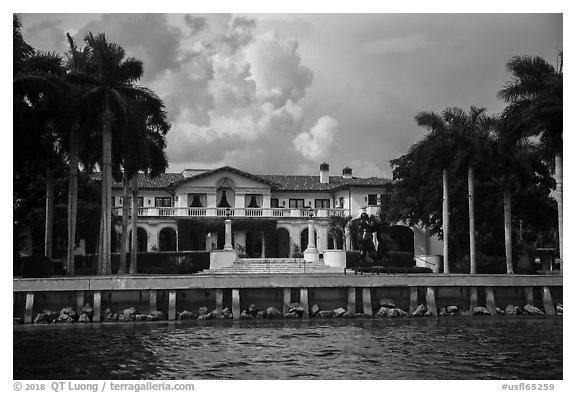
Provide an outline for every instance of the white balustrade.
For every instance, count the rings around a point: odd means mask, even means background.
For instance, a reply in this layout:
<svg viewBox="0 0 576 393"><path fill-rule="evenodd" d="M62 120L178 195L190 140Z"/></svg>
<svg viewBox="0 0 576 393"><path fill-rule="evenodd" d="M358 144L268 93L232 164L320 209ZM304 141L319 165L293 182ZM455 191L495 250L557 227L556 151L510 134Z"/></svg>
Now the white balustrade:
<svg viewBox="0 0 576 393"><path fill-rule="evenodd" d="M215 208L193 207L162 207L146 208L140 207L138 210L138 216L159 217L203 217L207 216L212 217L216 216L221 217L226 217L229 211L230 216L255 218L264 217L270 217L285 218L289 217L296 218L309 218L312 213L312 217L327 218L331 216L344 217L349 212L345 209L318 209L296 208ZM113 207L112 214L118 216L122 216L122 207Z"/></svg>

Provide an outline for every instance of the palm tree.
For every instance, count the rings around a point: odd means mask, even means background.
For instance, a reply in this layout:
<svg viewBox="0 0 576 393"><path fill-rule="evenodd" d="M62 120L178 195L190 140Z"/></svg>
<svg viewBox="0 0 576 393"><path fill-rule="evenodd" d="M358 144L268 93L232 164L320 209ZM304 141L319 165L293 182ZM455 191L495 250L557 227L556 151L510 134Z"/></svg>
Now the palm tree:
<svg viewBox="0 0 576 393"><path fill-rule="evenodd" d="M542 144L554 157L556 185L556 197L558 205L558 222L560 259L563 260L563 156L562 152L563 140L563 89L562 52L559 53L560 64L558 70L538 56L521 56L512 58L507 64L508 71L512 74L512 78L498 93L498 97L509 104L502 115L509 119L514 119L514 123L510 122L502 138L512 143L526 137L535 136L539 137Z"/></svg>
<svg viewBox="0 0 576 393"><path fill-rule="evenodd" d="M475 198L474 187L475 181L474 177L476 164L482 160L488 150L488 147L492 137L491 131L495 120L485 114L486 109L472 106L467 113L458 108L452 108L452 114L459 119L452 122L460 126L455 130L457 140L455 160L455 164L457 168L462 166L466 169L468 188L469 231L470 274L476 274L476 238L474 202Z"/></svg>
<svg viewBox="0 0 576 393"><path fill-rule="evenodd" d="M329 217L328 232L332 237L333 241L333 249L337 249L337 237L340 236L343 240L345 236L345 228L348 223L352 217L350 216L339 216L333 215ZM344 249L346 249L346 243L344 240L343 244Z"/></svg>
<svg viewBox="0 0 576 393"><path fill-rule="evenodd" d="M78 78L86 88L79 97L84 103L89 104L98 109L102 124L102 153L101 170L102 174L101 229L99 252L99 274L111 274L111 216L112 156L113 123L117 132L128 132L134 128L129 126L134 117L134 103L138 100L153 101L157 98L150 90L136 84L143 74L143 67L142 62L133 58L126 58L125 52L122 47L117 44L109 42L104 34L94 35L90 33L84 38L87 45L87 59L93 69Z"/></svg>
<svg viewBox="0 0 576 393"><path fill-rule="evenodd" d="M412 148L412 152L417 161L417 166L422 170L429 170L435 168L441 169L442 173L442 186L443 192L442 203L442 225L444 262L443 263L444 273L449 273L449 240L450 236L449 225L449 201L448 172L454 152L455 142L454 121L459 119L454 111L454 108L446 108L441 115L433 112L421 112L416 115L415 119L419 126L423 126L431 132L426 137Z"/></svg>
<svg viewBox="0 0 576 393"><path fill-rule="evenodd" d="M54 182L54 168L57 161L61 160L61 149L58 132L54 128L55 120L53 114L56 108L63 90L63 85L61 77L63 73L62 58L56 54L50 53L37 52L25 42L21 34L21 23L18 15L13 14L13 96L15 164L15 172L30 170L30 163L45 167L46 173L46 203L45 236L45 254L48 258L52 257L53 204Z"/></svg>

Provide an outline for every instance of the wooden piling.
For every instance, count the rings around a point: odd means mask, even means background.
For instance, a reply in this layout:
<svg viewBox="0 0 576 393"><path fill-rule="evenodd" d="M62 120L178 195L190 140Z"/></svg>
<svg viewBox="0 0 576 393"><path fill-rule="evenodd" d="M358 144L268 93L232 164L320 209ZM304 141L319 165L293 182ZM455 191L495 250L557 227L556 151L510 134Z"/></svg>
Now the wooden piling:
<svg viewBox="0 0 576 393"><path fill-rule="evenodd" d="M175 320L176 318L176 290L170 290L169 293L169 303L168 316L168 320Z"/></svg>
<svg viewBox="0 0 576 393"><path fill-rule="evenodd" d="M489 311L491 315L496 315L497 313L494 294L493 289L492 287L485 287L486 305L487 310Z"/></svg>
<svg viewBox="0 0 576 393"><path fill-rule="evenodd" d="M546 315L556 315L556 313L551 295L550 291L548 286L544 286L543 288L542 286L542 297L544 308Z"/></svg>
<svg viewBox="0 0 576 393"><path fill-rule="evenodd" d="M416 309L418 305L418 287L410 287L410 296L409 313L412 314Z"/></svg>
<svg viewBox="0 0 576 393"><path fill-rule="evenodd" d="M100 291L96 291L93 295L93 322L100 322L101 318L101 293Z"/></svg>
<svg viewBox="0 0 576 393"><path fill-rule="evenodd" d="M367 316L372 316L373 314L372 308L371 295L370 288L363 288L362 290L363 306L363 313Z"/></svg>
<svg viewBox="0 0 576 393"><path fill-rule="evenodd" d="M218 311L222 311L223 307L223 289L219 288L220 289L216 289L215 293L216 309Z"/></svg>
<svg viewBox="0 0 576 393"><path fill-rule="evenodd" d="M349 313L354 314L356 313L356 289L355 287L351 287L349 288L348 289L348 305L347 309Z"/></svg>
<svg viewBox="0 0 576 393"><path fill-rule="evenodd" d="M283 291L283 315L286 315L289 311L290 308L289 305L291 302L291 288L284 288Z"/></svg>
<svg viewBox="0 0 576 393"><path fill-rule="evenodd" d="M157 290L151 289L150 288L149 295L149 312L151 313L157 311Z"/></svg>
<svg viewBox="0 0 576 393"><path fill-rule="evenodd" d="M301 288L300 291L300 303L304 310L302 316L302 318L306 319L309 318L309 314L308 289L306 288Z"/></svg>
<svg viewBox="0 0 576 393"><path fill-rule="evenodd" d="M438 316L438 315L435 298L434 288L432 287L427 287L426 290L426 302L427 308L432 314L432 316Z"/></svg>
<svg viewBox="0 0 576 393"><path fill-rule="evenodd" d="M24 323L32 323L33 321L33 313L34 297L34 293L29 291L26 295L25 313L24 316Z"/></svg>

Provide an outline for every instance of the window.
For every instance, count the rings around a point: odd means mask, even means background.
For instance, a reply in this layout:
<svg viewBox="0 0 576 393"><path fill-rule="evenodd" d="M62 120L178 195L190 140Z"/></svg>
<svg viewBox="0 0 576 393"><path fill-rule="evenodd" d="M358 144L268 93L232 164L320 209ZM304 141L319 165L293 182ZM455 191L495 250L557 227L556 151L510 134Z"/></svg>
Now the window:
<svg viewBox="0 0 576 393"><path fill-rule="evenodd" d="M271 208L279 208L279 199L277 198L271 198L270 203L271 204Z"/></svg>
<svg viewBox="0 0 576 393"><path fill-rule="evenodd" d="M172 198L170 197L156 197L155 200L155 207L171 207L172 205Z"/></svg>
<svg viewBox="0 0 576 393"><path fill-rule="evenodd" d="M304 199L289 199L289 208L304 208Z"/></svg>
<svg viewBox="0 0 576 393"><path fill-rule="evenodd" d="M369 194L368 197L368 205L371 206L376 206L377 204L377 194Z"/></svg>
<svg viewBox="0 0 576 393"><path fill-rule="evenodd" d="M250 201L248 206L246 207L251 208L259 208L257 201L256 195L255 194L251 194L250 197Z"/></svg>
<svg viewBox="0 0 576 393"><path fill-rule="evenodd" d="M330 200L328 199L315 199L315 208L318 209L329 209L330 207Z"/></svg>
<svg viewBox="0 0 576 393"><path fill-rule="evenodd" d="M340 208L344 208L344 197L340 197L339 200L339 206Z"/></svg>
<svg viewBox="0 0 576 393"><path fill-rule="evenodd" d="M200 197L200 194L193 194L193 199L191 203L190 202L190 207L203 207L202 204Z"/></svg>
<svg viewBox="0 0 576 393"><path fill-rule="evenodd" d="M143 197L138 197L137 202L137 207L143 207L144 201L143 202ZM131 197L128 197L127 202L127 206L131 206Z"/></svg>

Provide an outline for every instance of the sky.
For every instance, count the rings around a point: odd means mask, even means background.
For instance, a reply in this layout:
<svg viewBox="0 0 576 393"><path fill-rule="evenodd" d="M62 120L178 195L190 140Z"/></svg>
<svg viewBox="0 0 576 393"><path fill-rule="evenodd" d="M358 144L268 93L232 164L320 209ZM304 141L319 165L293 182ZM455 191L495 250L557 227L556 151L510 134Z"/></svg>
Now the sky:
<svg viewBox="0 0 576 393"><path fill-rule="evenodd" d="M318 174L320 162L329 162L331 174L339 175L344 167L350 166L355 176L392 176L389 161L402 155L427 132L414 121L416 113L426 110L439 112L450 105L467 109L472 105L486 108L489 113L498 113L505 105L496 98L497 92L510 77L505 62L518 55L541 56L555 66L557 51L563 48L563 14L223 14L33 14L23 13L23 36L35 49L66 52L65 32L70 32L80 47L87 32L106 33L109 39L121 45L128 54L144 61L144 75L140 83L155 90L164 101L172 128L167 136L170 173L189 168L215 168L226 164L256 174Z"/></svg>

